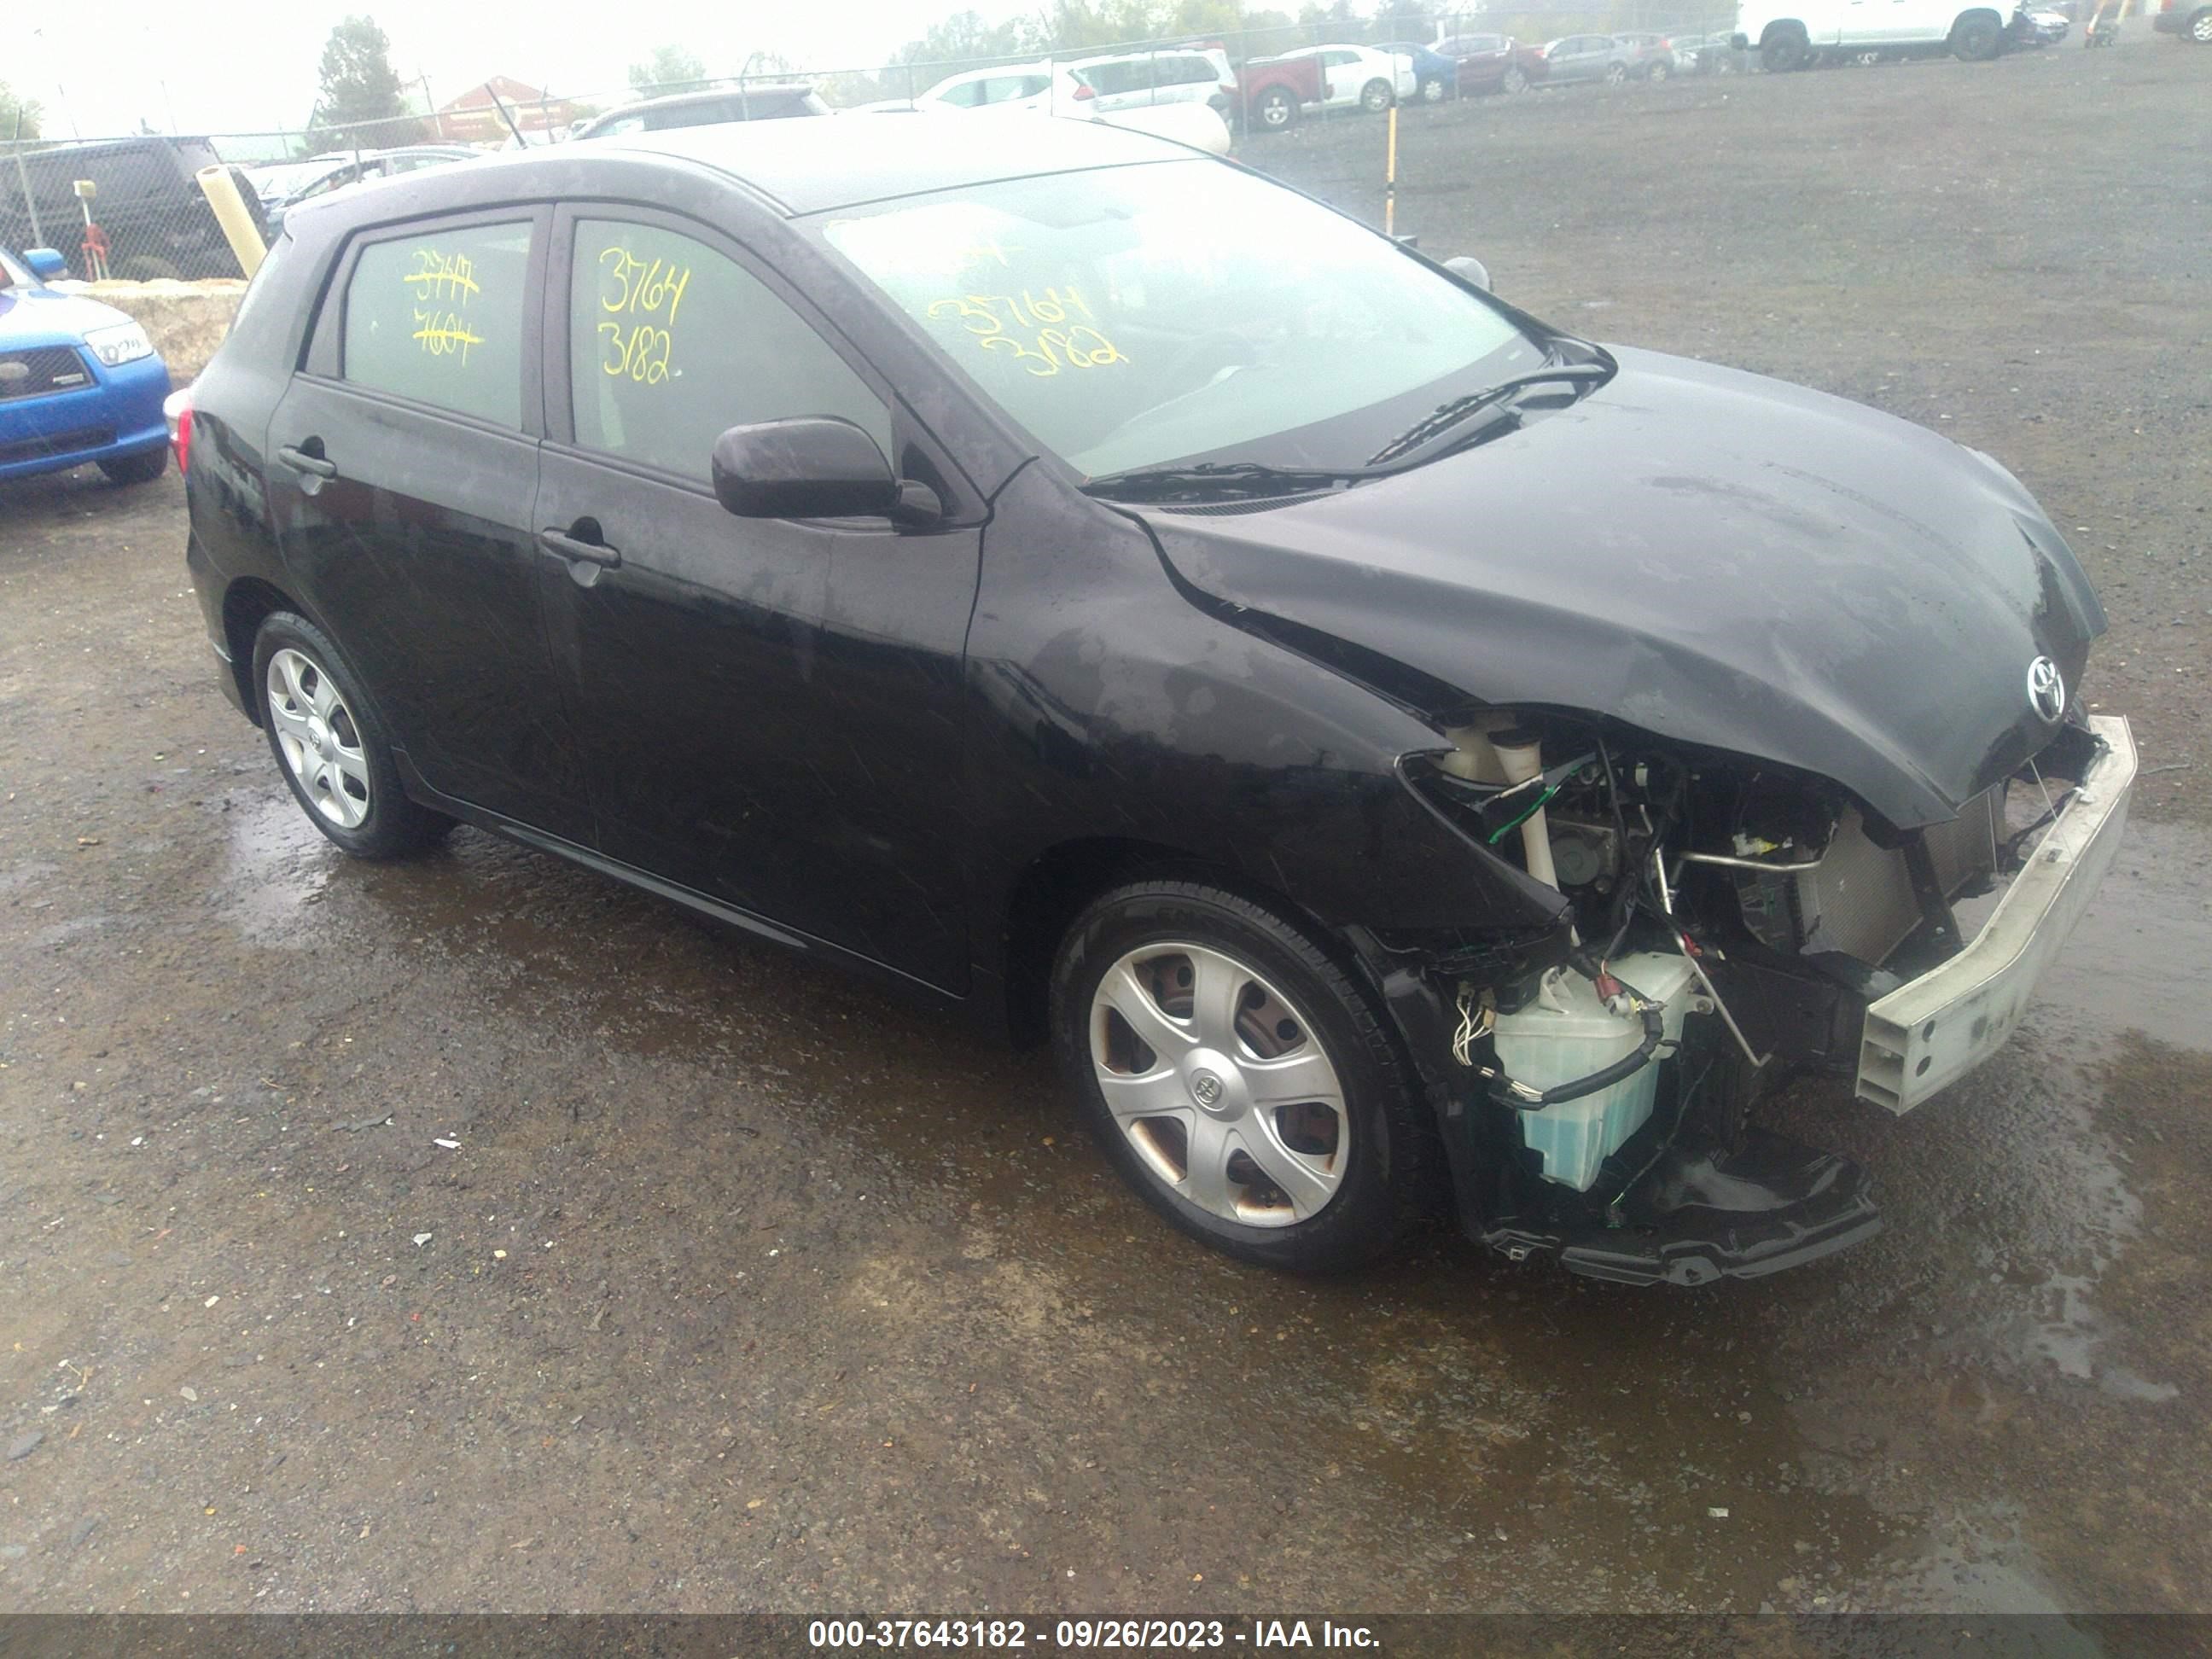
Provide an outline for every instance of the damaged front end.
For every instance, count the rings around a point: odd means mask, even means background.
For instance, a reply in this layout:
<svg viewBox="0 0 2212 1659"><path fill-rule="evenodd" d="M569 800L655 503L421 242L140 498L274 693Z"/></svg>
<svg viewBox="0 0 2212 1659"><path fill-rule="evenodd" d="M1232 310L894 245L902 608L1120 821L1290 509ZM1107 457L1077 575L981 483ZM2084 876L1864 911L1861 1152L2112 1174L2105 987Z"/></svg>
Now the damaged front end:
<svg viewBox="0 0 2212 1659"><path fill-rule="evenodd" d="M2038 976L2083 909L2118 841L2136 763L2126 723L2070 711L2027 761L1942 823L1899 831L1829 781L1739 757L1691 750L1607 721L1549 712L1493 713L1450 731L1453 748L1404 758L1407 786L1474 844L1559 891L1559 922L1541 938L1376 933L1363 941L1384 968L1384 990L1443 1109L1468 1231L1510 1257L1552 1256L1571 1271L1610 1280L1693 1284L1768 1273L1832 1253L1879 1231L1881 1218L1863 1169L1755 1127L1756 1106L1781 1078L1806 1068L1850 1073L1860 1097L1901 1113L1988 1057L2017 1024Z"/></svg>

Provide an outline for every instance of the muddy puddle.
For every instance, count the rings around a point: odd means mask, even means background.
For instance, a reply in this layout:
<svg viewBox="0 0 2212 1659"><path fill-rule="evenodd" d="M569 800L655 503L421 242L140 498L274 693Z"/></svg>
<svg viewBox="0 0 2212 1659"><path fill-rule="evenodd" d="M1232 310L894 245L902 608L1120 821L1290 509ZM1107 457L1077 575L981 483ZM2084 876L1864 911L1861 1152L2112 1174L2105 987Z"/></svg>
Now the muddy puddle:
<svg viewBox="0 0 2212 1659"><path fill-rule="evenodd" d="M1869 1161L1885 1186L1891 1233L1843 1261L1771 1281L1688 1292L1628 1291L1499 1263L1439 1229L1404 1260L1353 1279L1316 1284L1251 1271L1194 1249L1126 1193L1075 1126L1046 1056L1008 1054L846 977L727 934L581 870L469 831L417 865L347 866L303 823L288 797L240 794L218 908L253 945L290 949L301 932L354 939L448 986L457 1018L526 1027L591 1058L590 1090L617 1097L633 1158L664 1145L681 1180L678 1109L635 1080L688 1069L744 1098L748 1156L797 1165L920 1229L903 1261L872 1232L863 1257L822 1262L826 1293L896 1304L869 1286L952 1279L1014 1304L1072 1354L1157 1346L1208 1401L1173 1444L1248 1434L1240 1402L1264 1401L1273 1443L1249 1455L1253 1481L1322 1480L1346 1521L1402 1540L1407 1577L1431 1603L1522 1607L1937 1608L2029 1612L2067 1604L2068 1583L2036 1536L2033 1452L1990 1448L2050 1409L2171 1413L2182 1382L2137 1358L2146 1335L2106 1285L2147 1226L2129 1158L2102 1117L2105 1068L2130 1040L2202 1054L2209 1044L2190 969L2212 950L2202 836L2172 825L2137 825L2014 1048L1947 1099L1893 1121L1824 1084L1792 1090L1793 1127Z"/></svg>

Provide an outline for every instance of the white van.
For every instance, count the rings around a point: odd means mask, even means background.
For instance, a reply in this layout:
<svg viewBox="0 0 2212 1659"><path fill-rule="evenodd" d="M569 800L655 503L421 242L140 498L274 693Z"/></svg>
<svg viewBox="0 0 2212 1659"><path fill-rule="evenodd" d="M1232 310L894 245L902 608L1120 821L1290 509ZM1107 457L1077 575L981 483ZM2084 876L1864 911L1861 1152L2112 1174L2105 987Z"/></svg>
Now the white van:
<svg viewBox="0 0 2212 1659"><path fill-rule="evenodd" d="M2001 0L2004 9L1966 0L1743 0L1733 42L1739 49L1757 49L1765 70L1777 71L1804 67L1827 52L1905 52L1947 49L1963 60L1994 59L2004 46L2013 3Z"/></svg>

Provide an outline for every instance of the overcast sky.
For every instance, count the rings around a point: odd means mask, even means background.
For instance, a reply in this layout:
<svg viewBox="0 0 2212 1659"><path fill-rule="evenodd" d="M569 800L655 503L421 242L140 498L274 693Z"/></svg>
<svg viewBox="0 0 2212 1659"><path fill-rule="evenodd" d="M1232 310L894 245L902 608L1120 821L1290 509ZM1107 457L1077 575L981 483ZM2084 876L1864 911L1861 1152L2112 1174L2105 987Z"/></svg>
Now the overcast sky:
<svg viewBox="0 0 2212 1659"><path fill-rule="evenodd" d="M15 12L0 77L46 106L47 136L100 136L134 130L142 116L163 131L217 132L301 125L314 103L317 62L330 27L349 10L369 9L392 40L395 65L404 76L426 76L439 103L498 73L562 94L611 90L625 85L627 66L666 40L690 46L714 73L735 74L755 50L775 51L810 69L877 64L937 18L969 4L969 0L836 0L834 4L763 6L667 0L641 7L569 0L500 0L474 7L461 0L375 0L367 7L235 0L204 9L143 0L112 0L103 5L34 6ZM974 8L994 20L1023 8L1006 0L974 0Z"/></svg>

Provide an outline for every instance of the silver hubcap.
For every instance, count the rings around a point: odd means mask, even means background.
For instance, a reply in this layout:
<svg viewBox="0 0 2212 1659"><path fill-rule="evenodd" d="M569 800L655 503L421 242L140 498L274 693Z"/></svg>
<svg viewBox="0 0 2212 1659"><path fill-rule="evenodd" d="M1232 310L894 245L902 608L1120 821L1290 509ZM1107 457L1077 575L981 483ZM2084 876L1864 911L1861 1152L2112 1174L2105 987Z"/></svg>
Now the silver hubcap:
<svg viewBox="0 0 2212 1659"><path fill-rule="evenodd" d="M337 826L349 829L359 826L368 815L371 800L369 775L357 726L332 681L313 659L289 647L273 655L268 668L266 706L277 744L289 771L318 812Z"/></svg>
<svg viewBox="0 0 2212 1659"><path fill-rule="evenodd" d="M1104 975L1094 996L1090 1030L1095 1074L1109 1111L1150 1171L1168 1188L1218 1218L1249 1225L1282 1227L1316 1215L1339 1191L1349 1161L1350 1136L1342 1087L1330 1058L1301 1013L1258 972L1218 951L1193 944L1161 942L1125 954Z"/></svg>

